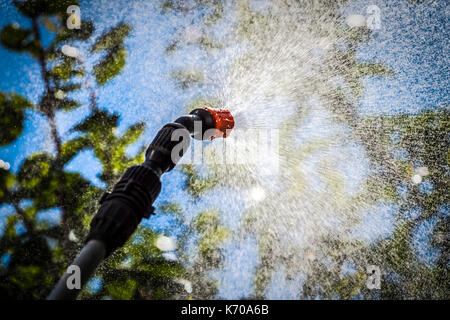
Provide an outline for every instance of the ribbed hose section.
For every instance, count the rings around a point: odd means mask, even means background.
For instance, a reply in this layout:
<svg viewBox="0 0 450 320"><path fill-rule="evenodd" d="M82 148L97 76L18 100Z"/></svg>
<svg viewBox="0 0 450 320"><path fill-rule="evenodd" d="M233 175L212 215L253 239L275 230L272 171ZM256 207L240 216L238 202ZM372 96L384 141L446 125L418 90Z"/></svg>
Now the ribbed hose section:
<svg viewBox="0 0 450 320"><path fill-rule="evenodd" d="M151 205L161 191L161 183L159 178L153 170L143 165L129 167L120 180L115 186L111 194L106 198L110 199L116 197L125 197L135 202L134 203L138 212L143 212L142 216L148 217Z"/></svg>
<svg viewBox="0 0 450 320"><path fill-rule="evenodd" d="M85 242L95 239L104 242L106 249L106 256L125 243L136 229L143 217L149 217L153 212L152 204L158 195L161 189L161 183L157 174L151 169L144 166L135 166L128 169L114 188L112 193L104 195L100 202L101 206L97 213L91 221L90 230Z"/></svg>

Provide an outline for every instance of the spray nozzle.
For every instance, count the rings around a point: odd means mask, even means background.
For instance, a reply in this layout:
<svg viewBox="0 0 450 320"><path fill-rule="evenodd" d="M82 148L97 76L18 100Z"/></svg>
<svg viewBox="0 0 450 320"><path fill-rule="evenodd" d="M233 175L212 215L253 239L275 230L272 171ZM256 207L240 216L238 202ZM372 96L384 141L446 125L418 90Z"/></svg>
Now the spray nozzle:
<svg viewBox="0 0 450 320"><path fill-rule="evenodd" d="M202 130L201 134L194 132L193 136L197 139L202 140L211 140L215 138L224 138L228 137L231 131L234 127L234 119L230 111L225 109L215 109L204 107L206 108L199 108L194 110L189 114L196 116L200 118L202 122Z"/></svg>

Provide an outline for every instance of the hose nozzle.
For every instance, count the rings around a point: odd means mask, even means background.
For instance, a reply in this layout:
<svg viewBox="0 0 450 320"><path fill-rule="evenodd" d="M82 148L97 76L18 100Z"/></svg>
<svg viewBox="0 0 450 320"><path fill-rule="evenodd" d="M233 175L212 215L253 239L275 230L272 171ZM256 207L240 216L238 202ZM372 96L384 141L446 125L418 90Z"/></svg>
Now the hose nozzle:
<svg viewBox="0 0 450 320"><path fill-rule="evenodd" d="M189 115L194 115L199 117L202 121L202 131L201 136L194 134L194 138L201 140L212 140L216 138L224 138L228 137L231 131L234 127L234 119L230 111L225 109L215 109L204 107L206 108L199 108L192 111Z"/></svg>

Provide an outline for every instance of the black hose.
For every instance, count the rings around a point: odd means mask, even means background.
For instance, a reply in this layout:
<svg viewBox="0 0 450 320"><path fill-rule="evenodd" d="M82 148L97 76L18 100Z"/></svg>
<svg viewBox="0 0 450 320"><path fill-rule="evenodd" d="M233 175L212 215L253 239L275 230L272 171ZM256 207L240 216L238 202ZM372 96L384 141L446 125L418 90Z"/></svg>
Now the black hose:
<svg viewBox="0 0 450 320"><path fill-rule="evenodd" d="M106 251L103 242L96 240L90 240L84 247L69 267L70 273L66 272L61 278L48 297L47 300L71 300L75 299L98 265L102 261L105 256Z"/></svg>
<svg viewBox="0 0 450 320"><path fill-rule="evenodd" d="M173 169L189 146L190 141L189 136L202 140L206 131L215 128L215 120L213 115L205 109L195 109L189 115L180 117L173 123L166 124L158 133L147 149L144 164L128 168L110 194L106 192L100 201L101 206L97 213L91 221L89 233L85 241L87 243L69 268L79 268L79 288L71 288L70 281L75 280L77 270L68 270L59 281L48 297L49 300L75 299L83 286L88 280L100 262L127 241L134 232L143 218L147 218L154 213L153 203L161 190L160 175Z"/></svg>

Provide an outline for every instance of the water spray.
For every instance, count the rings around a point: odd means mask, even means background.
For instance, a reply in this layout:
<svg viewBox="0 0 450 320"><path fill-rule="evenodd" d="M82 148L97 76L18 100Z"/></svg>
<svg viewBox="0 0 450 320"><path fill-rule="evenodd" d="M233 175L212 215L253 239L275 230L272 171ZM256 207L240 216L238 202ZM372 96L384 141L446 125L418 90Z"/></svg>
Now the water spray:
<svg viewBox="0 0 450 320"><path fill-rule="evenodd" d="M49 300L62 300L75 299L98 265L114 251L124 245L137 228L143 218L149 218L154 212L153 204L161 190L161 183L160 178L163 174L172 170L187 150L190 143L190 136L199 140L212 140L216 138L227 138L234 127L234 119L229 110L222 109L198 108L172 122L165 125L158 133L146 151L145 160L141 165L129 167L111 192L105 193L100 200L101 205L97 213L93 218L90 225L90 230L85 241L85 245L76 258L59 281L48 297ZM79 282L69 286L67 281L76 271L80 276Z"/></svg>

